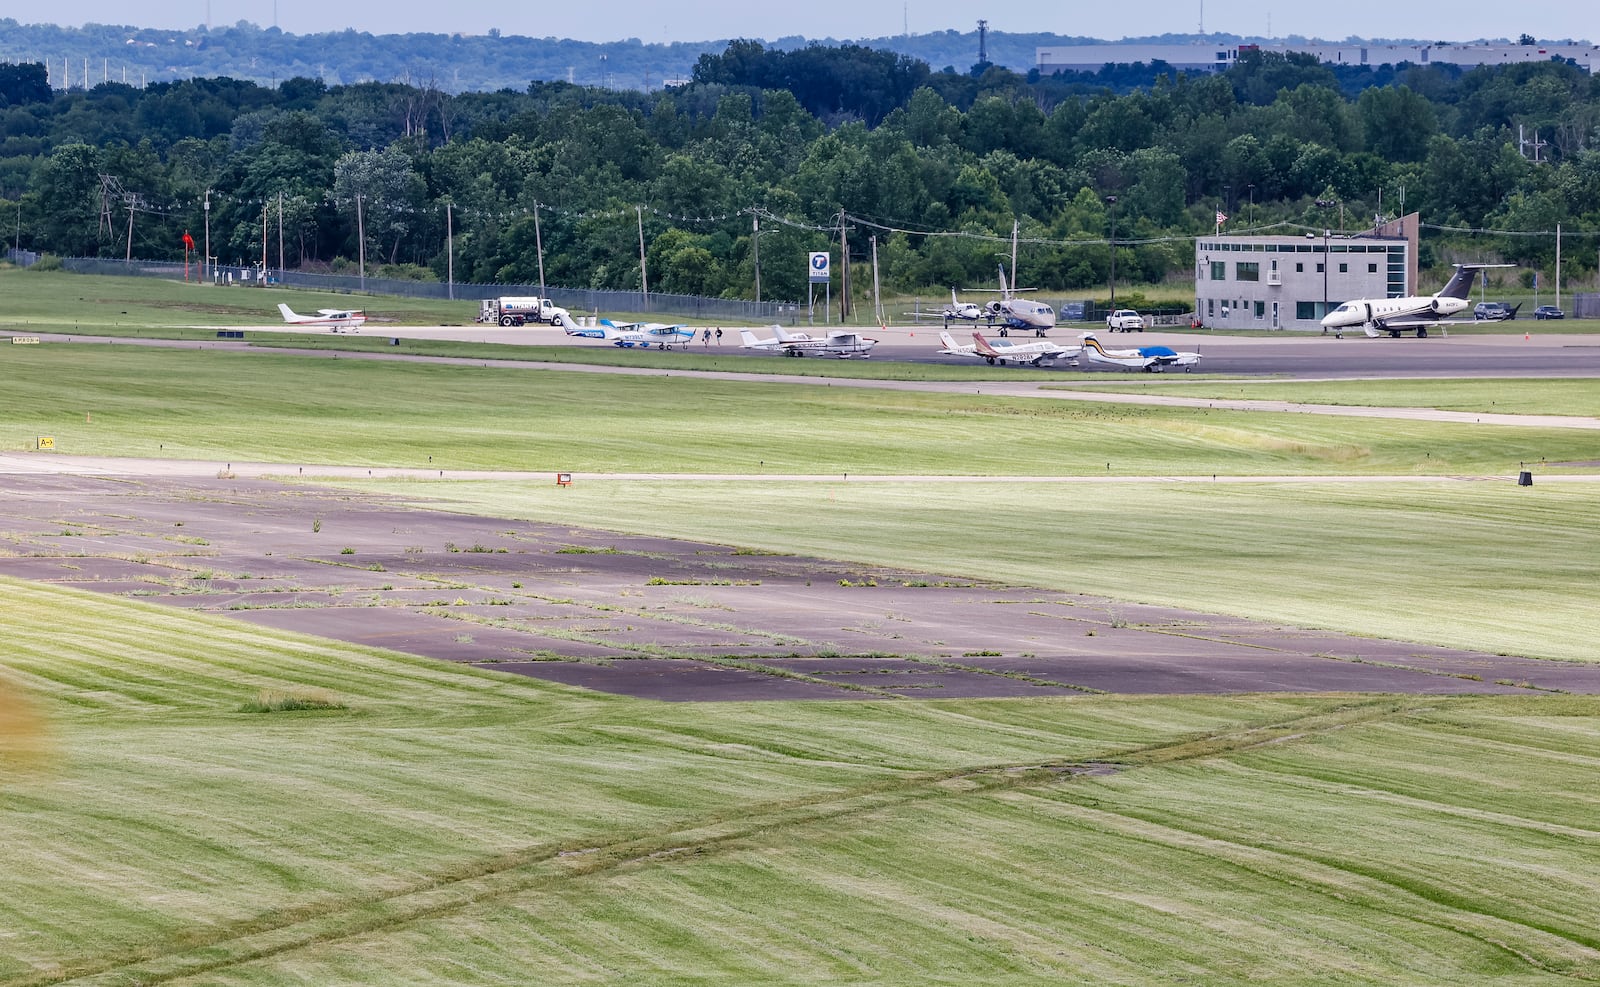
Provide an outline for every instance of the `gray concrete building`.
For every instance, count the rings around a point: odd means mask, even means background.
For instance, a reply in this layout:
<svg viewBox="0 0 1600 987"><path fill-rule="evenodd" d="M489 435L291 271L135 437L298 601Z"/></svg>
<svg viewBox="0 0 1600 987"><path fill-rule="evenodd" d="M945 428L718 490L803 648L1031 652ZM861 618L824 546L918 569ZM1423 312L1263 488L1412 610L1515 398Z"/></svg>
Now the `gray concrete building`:
<svg viewBox="0 0 1600 987"><path fill-rule="evenodd" d="M1299 235L1256 236L1204 235L1196 241L1195 276L1197 319L1210 328L1321 331L1321 317L1347 299L1399 297L1413 293L1416 276L1415 213L1376 232L1344 233L1329 231Z"/></svg>
<svg viewBox="0 0 1600 987"><path fill-rule="evenodd" d="M1505 43L1421 44L1363 42L1276 41L1261 43L1114 44L1042 47L1036 49L1037 68L1044 75L1063 70L1097 71L1107 64L1147 63L1158 59L1184 71L1223 71L1232 65L1242 53L1254 50L1282 53L1310 53L1325 63L1337 65L1375 66L1405 62L1420 65L1449 64L1467 67L1549 61L1555 59L1570 60L1591 74L1600 63L1600 46L1574 43L1519 45Z"/></svg>

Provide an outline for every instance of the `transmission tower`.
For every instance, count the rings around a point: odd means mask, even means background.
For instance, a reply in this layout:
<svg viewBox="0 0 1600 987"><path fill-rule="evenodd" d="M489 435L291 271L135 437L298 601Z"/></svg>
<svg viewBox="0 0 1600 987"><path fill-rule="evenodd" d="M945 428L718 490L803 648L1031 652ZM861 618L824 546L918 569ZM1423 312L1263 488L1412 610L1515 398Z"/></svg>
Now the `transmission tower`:
<svg viewBox="0 0 1600 987"><path fill-rule="evenodd" d="M978 63L981 65L988 65L988 60L986 50L986 43L987 21L983 19L977 21L979 37L979 50Z"/></svg>

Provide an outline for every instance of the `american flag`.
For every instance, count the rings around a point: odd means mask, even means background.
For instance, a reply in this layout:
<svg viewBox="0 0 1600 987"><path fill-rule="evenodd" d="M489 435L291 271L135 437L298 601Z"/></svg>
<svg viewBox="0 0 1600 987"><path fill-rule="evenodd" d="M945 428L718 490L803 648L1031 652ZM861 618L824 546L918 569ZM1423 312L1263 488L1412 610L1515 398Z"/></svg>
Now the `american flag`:
<svg viewBox="0 0 1600 987"><path fill-rule="evenodd" d="M1219 209L1216 213L1216 225L1220 226L1228 220L1228 216Z"/></svg>

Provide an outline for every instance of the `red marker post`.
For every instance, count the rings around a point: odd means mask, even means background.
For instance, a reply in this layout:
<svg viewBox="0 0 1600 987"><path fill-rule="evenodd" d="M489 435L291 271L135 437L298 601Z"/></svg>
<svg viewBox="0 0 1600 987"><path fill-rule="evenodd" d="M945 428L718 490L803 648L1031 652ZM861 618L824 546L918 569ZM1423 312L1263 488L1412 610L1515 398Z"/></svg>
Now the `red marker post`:
<svg viewBox="0 0 1600 987"><path fill-rule="evenodd" d="M188 231L184 231L182 238L185 250L185 278L186 284L189 280L189 256L195 245L193 238Z"/></svg>

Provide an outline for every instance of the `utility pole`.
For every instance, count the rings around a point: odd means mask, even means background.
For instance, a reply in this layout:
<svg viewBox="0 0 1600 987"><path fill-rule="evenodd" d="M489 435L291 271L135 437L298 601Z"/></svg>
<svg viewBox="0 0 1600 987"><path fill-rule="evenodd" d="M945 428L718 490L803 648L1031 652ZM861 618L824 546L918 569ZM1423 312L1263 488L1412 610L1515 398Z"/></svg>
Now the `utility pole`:
<svg viewBox="0 0 1600 987"><path fill-rule="evenodd" d="M880 326L884 326L885 321L881 301L878 263L877 256L877 237L873 233L870 237L873 277L873 289L875 316L876 320Z"/></svg>
<svg viewBox="0 0 1600 987"><path fill-rule="evenodd" d="M845 221L846 214L842 206L839 213L839 225L841 244L841 325L845 322L850 313L850 273L848 242Z"/></svg>
<svg viewBox="0 0 1600 987"><path fill-rule="evenodd" d="M1560 304L1562 230L1561 223L1557 222L1556 234L1555 269L1554 286L1554 304L1559 310Z"/></svg>
<svg viewBox="0 0 1600 987"><path fill-rule="evenodd" d="M278 230L278 247L280 276L285 267L285 260L283 230L284 225L283 216L283 193L281 189L278 194L277 210Z"/></svg>
<svg viewBox="0 0 1600 987"><path fill-rule="evenodd" d="M1116 205L1119 198L1115 195L1106 196L1106 200L1110 207L1110 237L1109 241L1110 255L1110 274L1109 278L1110 292L1110 311L1116 311L1115 298L1115 268L1116 232L1115 221Z"/></svg>
<svg viewBox="0 0 1600 987"><path fill-rule="evenodd" d="M211 191L208 187L206 191L203 210L205 225L205 233L204 244L205 254L202 260L201 271L201 279L202 283L206 281L206 268L210 261L209 238L209 230L210 204L209 197Z"/></svg>
<svg viewBox="0 0 1600 987"><path fill-rule="evenodd" d="M453 281L453 236L452 213L452 204L447 201L447 293L449 300L454 300Z"/></svg>
<svg viewBox="0 0 1600 987"><path fill-rule="evenodd" d="M134 216L135 204L138 197L134 194L130 194L127 199L128 209L128 225L125 263L131 263L131 248L133 233Z"/></svg>
<svg viewBox="0 0 1600 987"><path fill-rule="evenodd" d="M266 283L267 273L268 232L269 220L269 208L267 203L263 203L262 218L262 250L259 280L259 284L264 287Z"/></svg>
<svg viewBox="0 0 1600 987"><path fill-rule="evenodd" d="M755 300L758 304L761 300L761 288L759 246L759 216L752 214L753 227L752 244L752 257L754 266L755 282Z"/></svg>
<svg viewBox="0 0 1600 987"><path fill-rule="evenodd" d="M648 287L645 244L642 227L642 206L636 206L636 216L638 225L641 271L641 282L644 307L648 308Z"/></svg>
<svg viewBox="0 0 1600 987"><path fill-rule="evenodd" d="M358 224L358 246L360 290L365 291L365 251L364 222L362 208L362 195L358 193L355 198Z"/></svg>
<svg viewBox="0 0 1600 987"><path fill-rule="evenodd" d="M546 294L545 285L545 277L542 253L542 235L541 235L539 214L541 207L540 203L536 201L534 205L534 219L536 239L536 250L540 287L540 296L544 298Z"/></svg>

